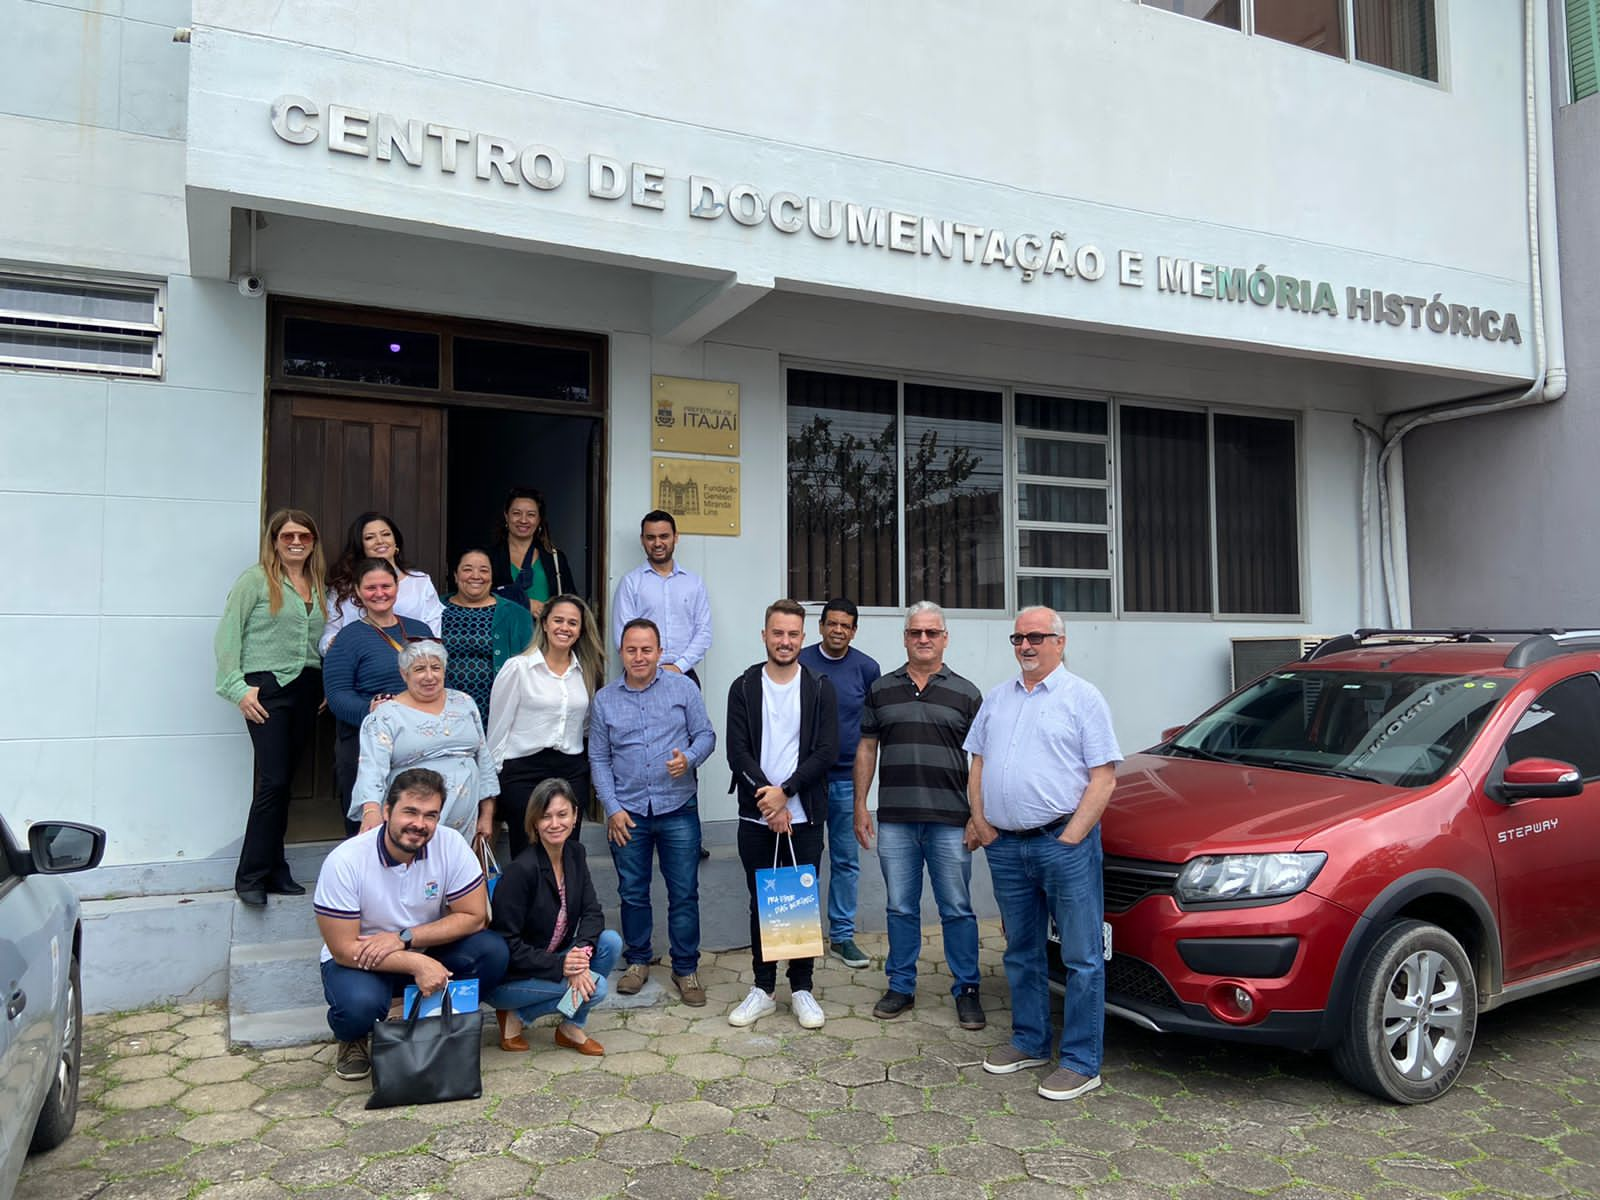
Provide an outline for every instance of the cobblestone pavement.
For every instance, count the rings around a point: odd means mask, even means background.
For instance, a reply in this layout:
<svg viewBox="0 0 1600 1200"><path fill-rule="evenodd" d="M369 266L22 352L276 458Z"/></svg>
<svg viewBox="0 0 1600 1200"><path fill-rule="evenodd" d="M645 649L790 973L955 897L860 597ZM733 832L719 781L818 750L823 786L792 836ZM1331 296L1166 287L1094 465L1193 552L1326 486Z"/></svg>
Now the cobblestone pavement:
<svg viewBox="0 0 1600 1200"><path fill-rule="evenodd" d="M265 1199L303 1194L321 1200L435 1194L474 1200L505 1196L690 1198L892 1198L924 1200L1188 1197L1555 1197L1600 1194L1600 984L1555 993L1482 1017L1478 1049L1461 1084L1436 1104L1400 1109L1344 1087L1324 1058L1160 1037L1110 1021L1104 1087L1076 1102L1050 1103L1035 1095L1038 1071L992 1078L977 1065L986 1047L1008 1036L998 930L986 921L983 955L989 1029L971 1034L956 1027L943 968L924 972L916 1010L890 1023L869 1016L883 983L878 968L851 972L834 962L818 972L817 991L830 1019L821 1032L798 1029L780 983L779 1011L746 1031L728 1027L724 1013L749 987L748 953L715 955L701 969L712 1003L698 1011L677 1004L595 1013L589 1026L609 1050L602 1060L552 1048L541 1024L531 1053L512 1056L486 1045L481 1101L367 1112L367 1086L335 1078L332 1045L229 1054L221 1012L208 1006L89 1019L78 1129L62 1148L29 1161L16 1194L19 1200ZM883 935L867 936L867 951L881 957Z"/></svg>

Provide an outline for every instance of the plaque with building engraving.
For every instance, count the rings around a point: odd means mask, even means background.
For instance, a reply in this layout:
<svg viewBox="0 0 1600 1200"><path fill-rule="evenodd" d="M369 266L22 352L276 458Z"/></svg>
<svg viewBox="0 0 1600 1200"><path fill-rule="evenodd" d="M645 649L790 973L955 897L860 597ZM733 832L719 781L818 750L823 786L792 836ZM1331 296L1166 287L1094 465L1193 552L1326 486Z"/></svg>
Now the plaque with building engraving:
<svg viewBox="0 0 1600 1200"><path fill-rule="evenodd" d="M673 514L679 533L736 536L740 533L740 479L738 463L659 457L653 457L654 506Z"/></svg>

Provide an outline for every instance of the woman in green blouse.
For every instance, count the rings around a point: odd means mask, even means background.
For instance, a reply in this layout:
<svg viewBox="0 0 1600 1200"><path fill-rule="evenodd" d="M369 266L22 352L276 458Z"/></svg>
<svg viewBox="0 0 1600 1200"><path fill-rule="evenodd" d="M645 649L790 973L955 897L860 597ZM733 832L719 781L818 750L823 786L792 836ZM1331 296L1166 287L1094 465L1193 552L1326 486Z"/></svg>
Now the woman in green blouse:
<svg viewBox="0 0 1600 1200"><path fill-rule="evenodd" d="M236 892L243 903L262 908L268 894L301 895L306 890L292 878L283 851L293 770L310 735L323 694L318 643L325 621L325 561L315 522L302 510L281 508L270 516L263 532L259 561L240 576L229 594L215 638L217 694L240 707L255 750L255 785L235 879Z"/></svg>

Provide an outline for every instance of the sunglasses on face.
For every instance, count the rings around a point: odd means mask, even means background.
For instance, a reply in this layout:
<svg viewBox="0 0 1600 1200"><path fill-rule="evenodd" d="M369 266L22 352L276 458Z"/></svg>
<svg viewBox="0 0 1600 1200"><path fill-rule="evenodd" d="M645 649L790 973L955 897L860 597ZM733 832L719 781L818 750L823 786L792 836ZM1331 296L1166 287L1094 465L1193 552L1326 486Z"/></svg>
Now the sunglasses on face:
<svg viewBox="0 0 1600 1200"><path fill-rule="evenodd" d="M941 629L928 630L924 629L912 629L908 628L904 630L904 637L909 640L934 640L944 635L946 631Z"/></svg>
<svg viewBox="0 0 1600 1200"><path fill-rule="evenodd" d="M314 543L316 539L314 535L307 533L288 531L282 531L278 536L279 539L290 543Z"/></svg>
<svg viewBox="0 0 1600 1200"><path fill-rule="evenodd" d="M1054 639L1062 636L1052 633L1030 632L1025 634L1015 633L1009 635L1009 641L1014 646L1020 646L1025 642L1031 646L1037 647L1049 639Z"/></svg>

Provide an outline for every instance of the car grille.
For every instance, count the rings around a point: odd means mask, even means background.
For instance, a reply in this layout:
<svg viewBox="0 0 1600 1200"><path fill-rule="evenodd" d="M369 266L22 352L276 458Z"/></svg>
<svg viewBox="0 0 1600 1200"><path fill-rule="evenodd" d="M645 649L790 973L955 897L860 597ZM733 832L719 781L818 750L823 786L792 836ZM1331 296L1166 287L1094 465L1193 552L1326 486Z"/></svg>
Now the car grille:
<svg viewBox="0 0 1600 1200"><path fill-rule="evenodd" d="M1115 953L1107 965L1106 988L1107 999L1111 1001L1135 1001L1148 1006L1175 1010L1180 1007L1177 997L1160 973L1148 963L1127 955Z"/></svg>
<svg viewBox="0 0 1600 1200"><path fill-rule="evenodd" d="M1181 869L1180 865L1124 858L1108 857L1104 860L1104 907L1111 912L1125 912L1140 900L1152 895L1171 895Z"/></svg>

